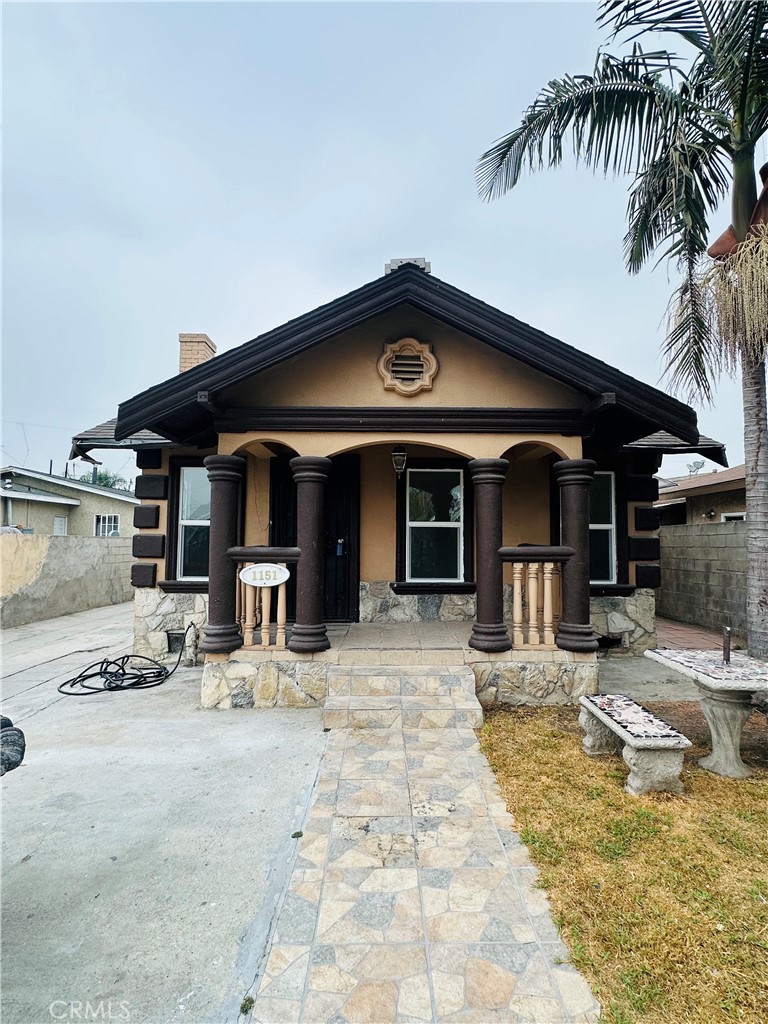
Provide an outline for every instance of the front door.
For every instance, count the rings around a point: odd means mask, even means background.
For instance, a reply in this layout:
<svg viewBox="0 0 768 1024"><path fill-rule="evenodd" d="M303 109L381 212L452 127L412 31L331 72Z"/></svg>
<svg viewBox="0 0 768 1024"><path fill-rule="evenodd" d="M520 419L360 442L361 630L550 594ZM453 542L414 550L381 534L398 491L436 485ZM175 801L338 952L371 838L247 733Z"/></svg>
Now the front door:
<svg viewBox="0 0 768 1024"><path fill-rule="evenodd" d="M325 494L325 531L324 535L325 569L324 621L357 621L359 613L359 504L360 482L359 457L353 453L333 457ZM281 456L271 459L270 492L270 543L274 546L296 546L296 489L289 463L291 458ZM293 572L287 588L288 616L290 620L295 620L295 576Z"/></svg>

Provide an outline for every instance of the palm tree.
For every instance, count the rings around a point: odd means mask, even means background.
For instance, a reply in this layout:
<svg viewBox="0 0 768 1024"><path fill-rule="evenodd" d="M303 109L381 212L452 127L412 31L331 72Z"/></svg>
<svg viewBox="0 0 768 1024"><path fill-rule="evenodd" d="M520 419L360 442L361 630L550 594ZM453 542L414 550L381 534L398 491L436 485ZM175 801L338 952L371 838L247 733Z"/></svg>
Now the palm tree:
<svg viewBox="0 0 768 1024"><path fill-rule="evenodd" d="M768 658L768 425L766 421L766 355L768 340L768 184L758 205L755 165L755 145L768 128L768 3L763 0L602 0L597 23L632 43L631 52L616 57L601 49L592 74L551 80L524 114L520 126L493 145L478 161L477 185L483 199L498 198L516 185L524 171L559 166L568 139L578 161L595 170L631 175L624 247L627 270L636 274L654 252L678 262L683 282L670 303L669 329L664 352L672 385L685 388L689 399L709 400L719 371L740 364L743 395L747 502L747 611L749 652ZM668 50L643 51L637 38L651 32L676 35L693 51L692 59L684 62ZM732 227L707 254L710 216L730 194Z"/></svg>

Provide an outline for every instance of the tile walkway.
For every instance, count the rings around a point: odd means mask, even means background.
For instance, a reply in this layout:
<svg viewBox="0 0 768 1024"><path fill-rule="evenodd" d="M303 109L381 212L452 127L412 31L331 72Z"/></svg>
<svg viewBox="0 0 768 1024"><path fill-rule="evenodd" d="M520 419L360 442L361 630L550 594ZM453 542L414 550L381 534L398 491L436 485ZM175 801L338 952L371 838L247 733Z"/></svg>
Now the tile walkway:
<svg viewBox="0 0 768 1024"><path fill-rule="evenodd" d="M657 640L659 648L678 650L722 650L722 639L721 635L696 625L656 617Z"/></svg>
<svg viewBox="0 0 768 1024"><path fill-rule="evenodd" d="M287 892L275 926L268 956L260 980L251 1019L266 1024L285 1022L370 1024L447 1021L489 1023L495 1021L535 1024L590 1024L598 1019L600 1009L584 979L570 963L533 868L472 729L460 726L426 729L390 727L332 729Z"/></svg>

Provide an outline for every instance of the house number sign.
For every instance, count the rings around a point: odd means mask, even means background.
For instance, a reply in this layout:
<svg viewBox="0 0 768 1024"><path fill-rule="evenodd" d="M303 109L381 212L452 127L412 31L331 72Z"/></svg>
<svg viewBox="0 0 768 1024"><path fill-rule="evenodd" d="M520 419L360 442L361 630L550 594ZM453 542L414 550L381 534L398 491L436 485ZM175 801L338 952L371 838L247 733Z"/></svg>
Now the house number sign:
<svg viewBox="0 0 768 1024"><path fill-rule="evenodd" d="M240 570L239 577L242 582L248 585L256 587L270 587L277 586L288 580L290 573L286 567L270 563L264 563L247 566Z"/></svg>

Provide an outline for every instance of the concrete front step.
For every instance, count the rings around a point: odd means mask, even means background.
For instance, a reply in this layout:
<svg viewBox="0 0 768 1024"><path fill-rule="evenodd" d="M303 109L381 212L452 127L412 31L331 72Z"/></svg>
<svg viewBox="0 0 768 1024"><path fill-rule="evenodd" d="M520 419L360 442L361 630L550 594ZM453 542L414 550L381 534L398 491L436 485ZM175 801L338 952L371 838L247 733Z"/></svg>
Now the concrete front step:
<svg viewBox="0 0 768 1024"><path fill-rule="evenodd" d="M462 664L446 665L426 665L347 665L329 666L327 675L328 683L328 696L377 697L391 696L414 697L449 697L460 701L475 700L475 677L471 667Z"/></svg>
<svg viewBox="0 0 768 1024"><path fill-rule="evenodd" d="M327 697L323 712L323 728L337 729L346 728L391 728L438 729L458 727L479 728L483 722L482 708L476 698L469 700L456 700L449 697L402 696L357 697L347 696Z"/></svg>

